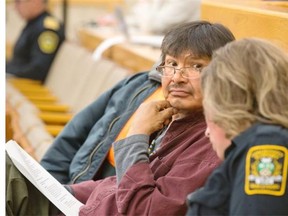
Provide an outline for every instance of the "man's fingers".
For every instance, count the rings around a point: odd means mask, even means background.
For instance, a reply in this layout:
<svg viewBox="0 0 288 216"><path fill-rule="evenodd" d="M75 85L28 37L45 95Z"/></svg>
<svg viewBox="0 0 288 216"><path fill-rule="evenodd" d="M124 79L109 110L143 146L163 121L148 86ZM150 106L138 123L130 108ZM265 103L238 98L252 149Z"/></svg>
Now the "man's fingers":
<svg viewBox="0 0 288 216"><path fill-rule="evenodd" d="M172 117L175 113L174 114L175 109L173 107L169 107L169 108L162 110L161 113L163 121L163 122L166 126L168 121L169 122L168 125L172 119Z"/></svg>
<svg viewBox="0 0 288 216"><path fill-rule="evenodd" d="M158 111L161 111L172 106L170 104L169 102L165 100L160 100L162 101L157 101L157 103L156 107Z"/></svg>

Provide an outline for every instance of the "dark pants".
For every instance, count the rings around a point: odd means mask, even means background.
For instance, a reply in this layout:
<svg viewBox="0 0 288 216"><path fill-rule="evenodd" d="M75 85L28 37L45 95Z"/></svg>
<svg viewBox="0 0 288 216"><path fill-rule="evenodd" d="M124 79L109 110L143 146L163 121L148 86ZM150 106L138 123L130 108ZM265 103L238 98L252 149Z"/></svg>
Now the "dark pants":
<svg viewBox="0 0 288 216"><path fill-rule="evenodd" d="M42 216L49 215L56 215L60 213L58 209L33 185L30 181L25 178L15 166L8 155L6 153L6 215L10 216L15 215L19 216L28 215Z"/></svg>

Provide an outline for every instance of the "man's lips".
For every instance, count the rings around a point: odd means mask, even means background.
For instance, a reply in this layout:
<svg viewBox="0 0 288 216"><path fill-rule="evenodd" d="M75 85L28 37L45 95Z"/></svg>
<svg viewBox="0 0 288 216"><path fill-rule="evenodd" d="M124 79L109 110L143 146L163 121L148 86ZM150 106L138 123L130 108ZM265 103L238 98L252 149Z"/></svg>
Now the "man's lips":
<svg viewBox="0 0 288 216"><path fill-rule="evenodd" d="M190 95L191 93L183 89L173 89L173 88L169 90L169 94L173 96L183 97L184 96Z"/></svg>

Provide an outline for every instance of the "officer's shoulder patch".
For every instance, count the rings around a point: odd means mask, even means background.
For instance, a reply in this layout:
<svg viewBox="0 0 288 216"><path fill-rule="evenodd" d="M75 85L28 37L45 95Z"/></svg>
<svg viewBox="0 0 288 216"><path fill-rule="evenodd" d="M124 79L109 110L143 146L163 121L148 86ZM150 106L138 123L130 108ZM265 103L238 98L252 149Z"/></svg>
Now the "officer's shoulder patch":
<svg viewBox="0 0 288 216"><path fill-rule="evenodd" d="M41 33L38 38L38 43L40 50L44 53L49 54L54 53L57 47L59 42L59 38L57 34L55 32L51 31L45 31Z"/></svg>
<svg viewBox="0 0 288 216"><path fill-rule="evenodd" d="M277 196L281 196L285 193L287 177L288 158L288 152L287 147L270 144L265 145L255 146L249 149L246 157L245 180L245 193L249 195L260 194L272 195Z"/></svg>
<svg viewBox="0 0 288 216"><path fill-rule="evenodd" d="M57 19L51 16L48 16L44 19L43 24L44 28L54 30L56 31L57 30L60 28L60 24Z"/></svg>

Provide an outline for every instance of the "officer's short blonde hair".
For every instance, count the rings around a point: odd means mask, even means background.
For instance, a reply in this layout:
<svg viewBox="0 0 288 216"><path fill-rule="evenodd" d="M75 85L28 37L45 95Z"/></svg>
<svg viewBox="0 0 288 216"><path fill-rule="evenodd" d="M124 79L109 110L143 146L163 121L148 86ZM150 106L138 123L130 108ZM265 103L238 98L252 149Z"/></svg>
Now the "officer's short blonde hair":
<svg viewBox="0 0 288 216"><path fill-rule="evenodd" d="M212 113L211 120L221 127L226 131L227 138L232 138L256 122L268 123L281 125L288 128L288 56L284 51L267 41L254 38L249 38L232 42L221 48L214 53L211 63L203 70L202 75L201 82L204 100L203 102L204 108Z"/></svg>

